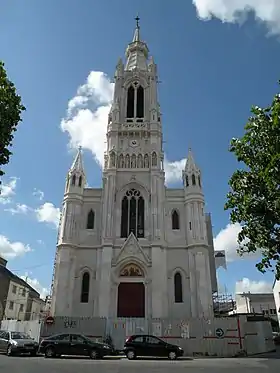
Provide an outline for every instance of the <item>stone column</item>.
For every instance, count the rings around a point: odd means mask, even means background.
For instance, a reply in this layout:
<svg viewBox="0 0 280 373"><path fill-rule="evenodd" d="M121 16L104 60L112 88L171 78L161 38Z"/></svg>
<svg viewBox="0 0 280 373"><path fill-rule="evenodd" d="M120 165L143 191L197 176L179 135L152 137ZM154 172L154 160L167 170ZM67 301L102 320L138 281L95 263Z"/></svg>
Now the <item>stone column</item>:
<svg viewBox="0 0 280 373"><path fill-rule="evenodd" d="M199 306L199 317L209 317L211 313L212 305L212 300L211 283L209 267L209 261L206 254L202 252L197 252L195 255L195 260L196 268L198 275L198 284Z"/></svg>
<svg viewBox="0 0 280 373"><path fill-rule="evenodd" d="M100 266L101 264L101 270L99 284L99 317L109 317L110 313L109 311L110 309L111 287L111 272L112 250L112 246L104 246L102 252L101 261Z"/></svg>
<svg viewBox="0 0 280 373"><path fill-rule="evenodd" d="M164 261L163 251L161 247L157 246L152 246L152 264L153 268L152 273L153 273L152 278L152 318L161 318L165 312L163 308L163 298L166 293L167 276L166 269L166 265Z"/></svg>

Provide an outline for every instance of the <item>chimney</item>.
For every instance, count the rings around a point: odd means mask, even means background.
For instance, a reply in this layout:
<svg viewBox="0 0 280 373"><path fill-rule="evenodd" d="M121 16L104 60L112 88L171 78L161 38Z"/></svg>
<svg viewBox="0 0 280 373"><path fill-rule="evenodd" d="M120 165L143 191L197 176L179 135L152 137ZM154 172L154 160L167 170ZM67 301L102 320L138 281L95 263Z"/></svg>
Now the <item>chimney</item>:
<svg viewBox="0 0 280 373"><path fill-rule="evenodd" d="M0 266L2 266L6 267L7 261L8 260L6 260L0 256Z"/></svg>

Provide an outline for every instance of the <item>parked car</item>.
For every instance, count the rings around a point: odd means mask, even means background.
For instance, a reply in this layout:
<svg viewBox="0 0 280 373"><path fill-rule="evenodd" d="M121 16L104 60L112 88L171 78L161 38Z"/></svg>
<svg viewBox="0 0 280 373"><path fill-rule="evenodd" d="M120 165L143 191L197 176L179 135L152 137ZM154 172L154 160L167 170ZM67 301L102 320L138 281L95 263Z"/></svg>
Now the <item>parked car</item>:
<svg viewBox="0 0 280 373"><path fill-rule="evenodd" d="M5 353L9 356L18 354L27 353L33 356L37 355L39 344L32 338L28 334L21 332L2 331L0 335L0 352Z"/></svg>
<svg viewBox="0 0 280 373"><path fill-rule="evenodd" d="M131 360L135 359L140 356L143 357L167 357L171 360L175 360L179 357L183 356L184 352L182 348L176 345L173 345L166 342L157 337L150 335L133 335L126 340L124 347L124 352L128 359Z"/></svg>
<svg viewBox="0 0 280 373"><path fill-rule="evenodd" d="M280 345L280 333L278 332L273 332L273 340L275 345Z"/></svg>
<svg viewBox="0 0 280 373"><path fill-rule="evenodd" d="M44 354L46 358L60 357L62 355L73 355L88 356L92 359L102 358L107 355L112 355L112 347L105 343L96 342L80 334L58 334L43 339L40 344L39 349L39 353Z"/></svg>

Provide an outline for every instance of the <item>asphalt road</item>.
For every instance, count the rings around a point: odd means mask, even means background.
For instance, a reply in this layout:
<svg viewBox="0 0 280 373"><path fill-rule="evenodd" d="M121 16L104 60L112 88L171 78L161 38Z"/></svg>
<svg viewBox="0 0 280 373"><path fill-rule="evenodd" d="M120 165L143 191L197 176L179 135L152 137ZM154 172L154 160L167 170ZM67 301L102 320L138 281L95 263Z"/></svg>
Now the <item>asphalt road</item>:
<svg viewBox="0 0 280 373"><path fill-rule="evenodd" d="M204 372L211 373L224 372L229 371L233 373L238 369L241 373L259 373L263 372L274 373L279 373L280 359L280 355L269 355L269 357L239 358L222 359L210 358L206 358L190 360L180 360L172 362L167 360L143 360L129 361L126 359L107 359L94 361L87 359L76 358L46 359L43 357L8 357L4 355L0 355L0 372L41 373L99 373L144 373L166 373L173 372L183 373L181 372L198 373Z"/></svg>

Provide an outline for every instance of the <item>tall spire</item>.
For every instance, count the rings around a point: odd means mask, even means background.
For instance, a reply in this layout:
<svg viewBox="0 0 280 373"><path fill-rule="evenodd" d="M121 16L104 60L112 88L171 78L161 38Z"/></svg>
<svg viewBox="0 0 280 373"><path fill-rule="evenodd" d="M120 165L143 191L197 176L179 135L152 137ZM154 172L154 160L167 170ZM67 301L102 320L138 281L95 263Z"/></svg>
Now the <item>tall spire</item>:
<svg viewBox="0 0 280 373"><path fill-rule="evenodd" d="M193 170L193 171L197 169L197 167L195 163L193 154L191 149L190 147L188 151L188 155L187 157L185 169L186 171L190 171Z"/></svg>
<svg viewBox="0 0 280 373"><path fill-rule="evenodd" d="M82 173L84 173L83 161L82 156L82 148L83 147L79 146L78 151L72 165L70 169L70 172L76 171Z"/></svg>
<svg viewBox="0 0 280 373"><path fill-rule="evenodd" d="M146 71L147 69L147 60L149 52L148 48L145 42L141 41L140 34L140 29L139 22L140 18L138 16L135 18L136 22L136 26L132 42L128 45L126 52L127 62L125 68L125 70L132 70L137 69Z"/></svg>

